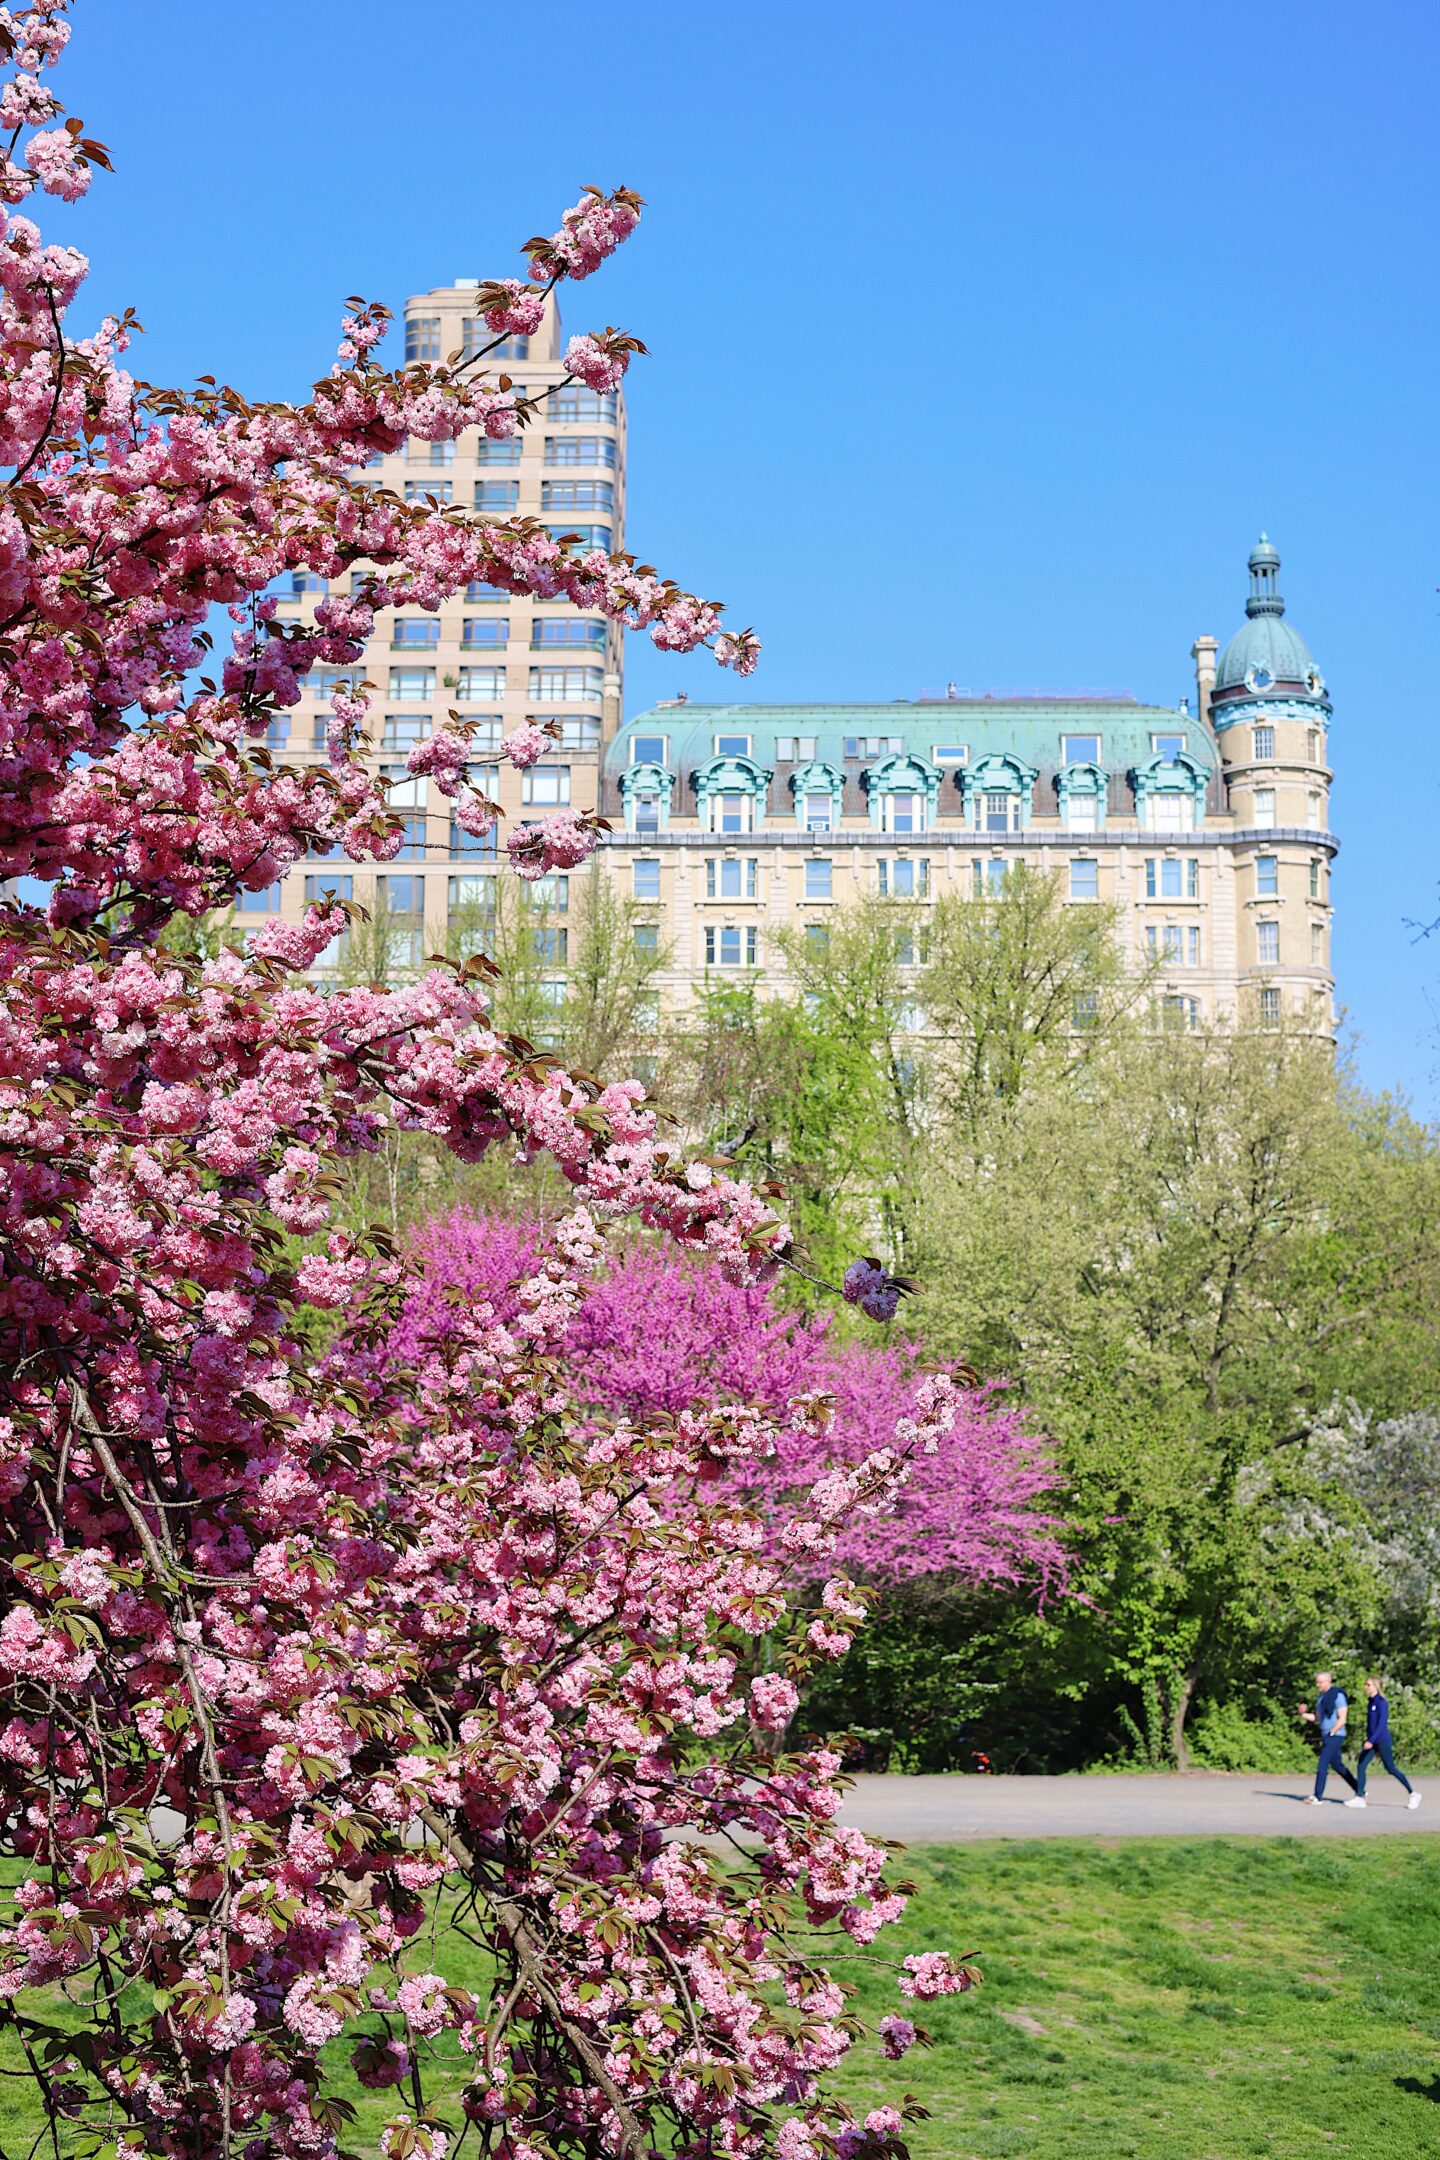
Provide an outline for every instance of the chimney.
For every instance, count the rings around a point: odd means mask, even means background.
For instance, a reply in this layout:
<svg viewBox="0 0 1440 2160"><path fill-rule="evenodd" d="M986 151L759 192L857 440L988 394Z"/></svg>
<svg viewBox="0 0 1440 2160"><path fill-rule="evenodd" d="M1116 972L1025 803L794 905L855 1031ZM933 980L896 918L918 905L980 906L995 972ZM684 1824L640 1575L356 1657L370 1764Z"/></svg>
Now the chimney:
<svg viewBox="0 0 1440 2160"><path fill-rule="evenodd" d="M1216 677L1217 638L1209 635L1200 635L1192 645L1192 657L1195 663L1198 709L1200 721L1207 727L1210 723L1211 700Z"/></svg>

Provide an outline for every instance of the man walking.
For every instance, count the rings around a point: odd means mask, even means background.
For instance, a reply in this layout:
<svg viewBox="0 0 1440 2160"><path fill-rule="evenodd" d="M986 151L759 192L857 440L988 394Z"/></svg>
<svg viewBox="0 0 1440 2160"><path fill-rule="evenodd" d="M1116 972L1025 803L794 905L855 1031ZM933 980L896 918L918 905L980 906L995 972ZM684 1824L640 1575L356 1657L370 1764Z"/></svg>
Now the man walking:
<svg viewBox="0 0 1440 2160"><path fill-rule="evenodd" d="M1348 1705L1344 1691L1336 1686L1329 1672L1320 1672L1316 1674L1317 1699L1314 1710L1303 1704L1299 1706L1301 1716L1318 1727L1321 1738L1321 1745L1316 1771L1314 1791L1305 1804L1316 1804L1322 1801L1329 1771L1333 1768L1358 1798L1356 1780L1344 1766L1342 1756Z"/></svg>
<svg viewBox="0 0 1440 2160"><path fill-rule="evenodd" d="M1418 1807L1421 1797L1395 1763L1388 1719L1388 1704L1377 1675L1366 1678L1367 1708L1366 1736L1358 1758L1356 1792L1354 1797L1344 1803L1348 1807L1366 1806L1366 1776L1373 1758L1378 1754L1387 1772L1402 1785L1408 1796L1406 1805L1409 1810Z"/></svg>

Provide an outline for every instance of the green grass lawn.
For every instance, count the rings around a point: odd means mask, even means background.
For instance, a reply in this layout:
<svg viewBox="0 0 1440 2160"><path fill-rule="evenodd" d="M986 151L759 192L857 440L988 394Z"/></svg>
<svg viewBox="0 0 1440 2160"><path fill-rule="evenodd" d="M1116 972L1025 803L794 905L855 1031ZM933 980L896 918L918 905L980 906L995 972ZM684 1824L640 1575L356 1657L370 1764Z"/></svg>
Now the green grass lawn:
<svg viewBox="0 0 1440 2160"><path fill-rule="evenodd" d="M921 2010L937 2045L891 2065L869 2045L853 2054L841 2086L857 2110L914 2092L933 2113L911 2133L914 2160L1129 2160L1312 2160L1315 2153L1374 2151L1386 2160L1430 2160L1440 2144L1440 1841L1425 1835L1360 1841L1220 1839L1002 1843L911 1849L904 1866L919 1888L906 1923L885 1938L897 1956L921 1946L977 1951L987 1980L981 1992ZM17 2157L27 2152L37 2123L20 2086L0 2079L0 2150ZM903 2005L876 1966L836 1967L858 1981L860 2005L874 2017ZM371 2153L385 2103L352 2087L361 2114L344 2142ZM436 1961L458 1982L471 1976L471 1953L441 1934Z"/></svg>

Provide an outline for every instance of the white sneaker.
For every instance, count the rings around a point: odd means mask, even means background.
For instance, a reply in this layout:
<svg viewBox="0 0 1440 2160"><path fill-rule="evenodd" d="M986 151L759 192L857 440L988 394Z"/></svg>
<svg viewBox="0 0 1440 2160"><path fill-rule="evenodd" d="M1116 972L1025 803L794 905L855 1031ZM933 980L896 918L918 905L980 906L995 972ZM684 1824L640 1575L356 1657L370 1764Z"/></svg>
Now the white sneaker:
<svg viewBox="0 0 1440 2160"><path fill-rule="evenodd" d="M1305 1797L1304 1804L1311 1805L1316 1805L1321 1804L1319 1797L1312 1793L1312 1794Z"/></svg>
<svg viewBox="0 0 1440 2160"><path fill-rule="evenodd" d="M1418 1791L1412 1790L1406 1801L1407 1809L1414 1809L1418 1807L1421 1801L1421 1795Z"/></svg>
<svg viewBox="0 0 1440 2160"><path fill-rule="evenodd" d="M1355 1796L1346 1799L1342 1804L1347 1808L1364 1808L1368 1806L1368 1802L1359 1796Z"/></svg>

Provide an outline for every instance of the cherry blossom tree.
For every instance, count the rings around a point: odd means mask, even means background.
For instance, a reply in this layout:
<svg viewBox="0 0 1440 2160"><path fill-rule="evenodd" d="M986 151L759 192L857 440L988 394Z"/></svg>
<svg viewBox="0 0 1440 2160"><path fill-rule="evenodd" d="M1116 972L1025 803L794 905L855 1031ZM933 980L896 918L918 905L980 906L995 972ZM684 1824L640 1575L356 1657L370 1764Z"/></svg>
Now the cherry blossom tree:
<svg viewBox="0 0 1440 2160"><path fill-rule="evenodd" d="M578 1392L604 1411L640 1419L722 1399L780 1410L798 1395L820 1391L834 1400L834 1424L816 1445L812 1434L790 1427L765 1461L738 1464L726 1488L768 1510L780 1498L798 1496L836 1463L855 1464L892 1442L898 1422L911 1411L924 1374L918 1344L835 1339L826 1314L801 1316L776 1308L768 1286L754 1277L738 1281L701 1255L679 1264L665 1251L632 1244L587 1284L566 1340ZM1067 1561L1054 1522L1043 1513L1044 1500L1060 1482L1045 1444L1036 1436L1022 1408L992 1388L965 1391L953 1422L934 1454L916 1460L894 1508L845 1524L837 1534L833 1555L839 1564L875 1584L944 1573L974 1584L1032 1584L1042 1593L1064 1581ZM543 1240L535 1224L459 1210L426 1223L412 1240L420 1270L391 1343L404 1355L437 1323L455 1292L485 1295L509 1318L519 1283L533 1268Z"/></svg>
<svg viewBox="0 0 1440 2160"><path fill-rule="evenodd" d="M13 468L0 505L0 878L48 887L47 904L0 899L0 1686L0 1835L27 1877L0 1919L0 2047L32 2078L53 2155L330 2156L346 2137L331 2042L393 2105L381 2142L389 2160L440 2159L465 2141L494 2160L609 2154L814 2160L901 2150L895 2110L856 2121L824 2082L858 2034L810 1929L865 1945L905 1904L880 1848L837 1822L836 1761L822 1750L770 1761L750 1734L783 1724L809 1664L843 1647L861 1602L843 1573L797 1604L788 1576L814 1573L842 1522L883 1506L956 1416L955 1383L935 1375L888 1444L821 1477L770 1552L757 1516L717 1493L714 1474L824 1429L824 1406L694 1405L669 1418L595 1417L563 1351L607 1223L629 1217L751 1279L779 1264L788 1235L765 1195L662 1144L637 1085L600 1086L489 1027L484 956L432 969L408 989L316 991L302 975L348 919L338 903L211 958L162 936L320 850L385 861L401 834L359 752L368 696L357 667L381 606L435 607L474 578L583 605L744 672L755 641L629 558L575 552L527 520L484 524L365 485L373 450L525 426L536 408L477 356L437 367L382 368L383 309L352 303L338 361L305 402L254 404L226 386L155 390L127 373L128 316L75 336L68 318L88 266L20 211L39 192L74 200L108 157L47 87L68 35L64 0L1 13L0 458ZM467 1160L510 1138L555 1157L577 1206L548 1236L508 1321L481 1298L455 1305L402 1362L387 1347L406 1277L387 1241L330 1227L343 1167L398 1127L437 1136ZM638 197L591 190L529 254L530 277L484 287L480 305L497 339L529 326L558 284L586 279L636 225ZM326 767L275 765L263 739L314 663L358 671L335 705ZM416 754L473 832L496 817L470 780L465 722L454 717ZM599 820L566 813L507 836L522 877L585 855ZM277 623L266 588L296 568L342 585L300 629ZM640 346L613 329L570 345L578 379L613 384ZM473 1992L447 1980L426 1916L478 1941L490 1979ZM899 1987L922 2001L971 1980L941 1949L904 1961ZM782 1665L747 1685L744 1647L762 1631L782 1641ZM230 609L229 647L200 681L215 609ZM311 1308L336 1314L335 1348L316 1355Z"/></svg>

